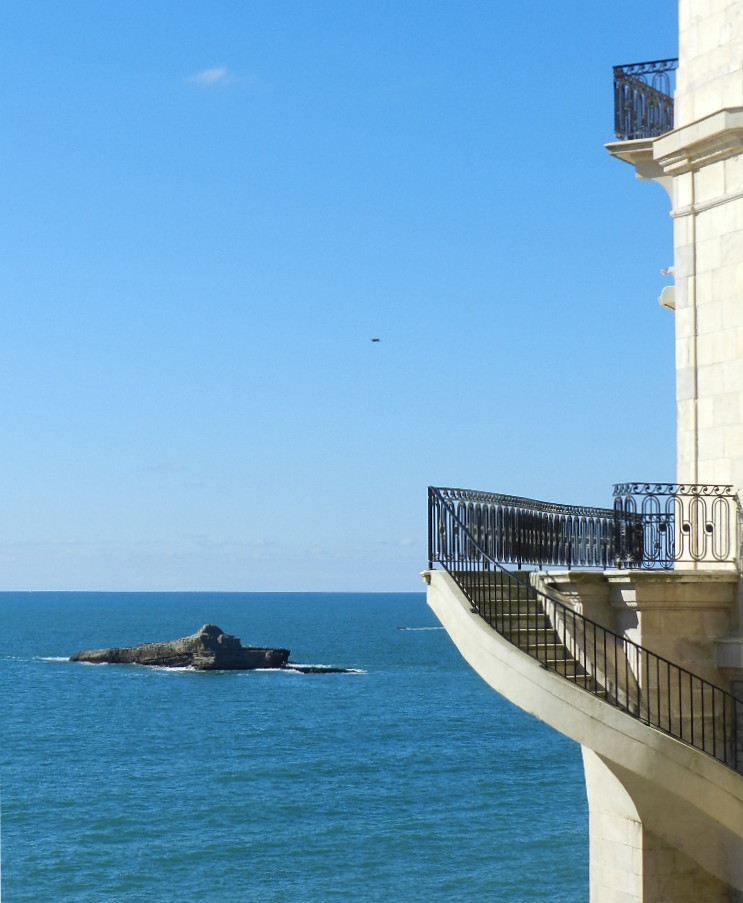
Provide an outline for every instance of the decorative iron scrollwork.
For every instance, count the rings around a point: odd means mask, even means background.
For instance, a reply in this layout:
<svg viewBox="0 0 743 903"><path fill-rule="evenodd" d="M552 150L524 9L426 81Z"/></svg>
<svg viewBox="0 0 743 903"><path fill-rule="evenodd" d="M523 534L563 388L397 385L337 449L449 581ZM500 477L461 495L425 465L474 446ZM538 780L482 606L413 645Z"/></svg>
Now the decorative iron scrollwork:
<svg viewBox="0 0 743 903"><path fill-rule="evenodd" d="M635 482L614 485L615 509L625 515L634 515L640 518L642 526L642 555L638 562L628 561L625 566L651 568L671 568L677 564L739 564L740 522L739 500L731 485L713 484L690 484Z"/></svg>
<svg viewBox="0 0 743 903"><path fill-rule="evenodd" d="M617 140L629 140L654 138L672 130L674 126L673 74L678 65L678 59L668 59L614 67L615 133Z"/></svg>

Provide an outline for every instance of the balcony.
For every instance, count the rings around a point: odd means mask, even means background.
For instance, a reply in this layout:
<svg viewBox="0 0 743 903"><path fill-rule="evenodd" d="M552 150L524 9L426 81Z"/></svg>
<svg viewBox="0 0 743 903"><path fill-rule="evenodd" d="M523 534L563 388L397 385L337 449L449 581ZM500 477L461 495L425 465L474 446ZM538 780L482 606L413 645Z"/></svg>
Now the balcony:
<svg viewBox="0 0 743 903"><path fill-rule="evenodd" d="M471 653L473 665L493 686L509 687L508 697L531 712L535 709L534 685L542 680L547 702L543 717L550 723L549 706L566 696L556 683L549 688L536 670L527 674L524 656L537 662L541 671L546 671L581 691L570 704L582 711L585 692L634 719L716 759L730 769L743 774L743 697L635 641L624 629L638 626L609 623L617 600L611 599L600 620L592 619L555 588L557 583L535 579L545 575L522 570L524 565L602 568L674 569L699 568L704 582L717 567L728 585L739 564L740 521L738 499L729 486L629 483L615 486L613 509L562 506L513 496L454 489L429 488L429 603L459 646ZM491 664L482 649L491 644L493 655L512 676ZM483 633L479 622L484 622L500 639L496 641ZM595 714L585 708L592 727L596 722ZM645 581L636 574L633 590ZM705 637L692 637L694 646L704 642ZM645 613L652 615L658 605L652 604Z"/></svg>
<svg viewBox="0 0 743 903"><path fill-rule="evenodd" d="M628 141L652 139L671 131L674 127L673 92L675 85L675 71L678 65L678 59L667 59L643 63L615 66L613 70L614 77L615 133L617 141Z"/></svg>

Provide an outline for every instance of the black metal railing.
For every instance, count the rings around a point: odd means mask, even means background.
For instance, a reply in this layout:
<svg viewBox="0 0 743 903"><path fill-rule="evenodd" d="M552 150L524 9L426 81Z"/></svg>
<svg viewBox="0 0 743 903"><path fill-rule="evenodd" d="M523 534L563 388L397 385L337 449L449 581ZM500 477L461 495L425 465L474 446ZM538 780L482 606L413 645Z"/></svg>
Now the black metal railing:
<svg viewBox="0 0 743 903"><path fill-rule="evenodd" d="M614 485L614 506L619 518L635 517L641 525L640 554L636 559L625 562L625 567L670 568L678 564L715 566L721 564L740 565L741 523L739 500L731 485L655 483L636 483L618 484Z"/></svg>
<svg viewBox="0 0 743 903"><path fill-rule="evenodd" d="M617 140L628 140L659 137L674 128L673 81L678 59L668 59L614 67L615 133Z"/></svg>
<svg viewBox="0 0 743 903"><path fill-rule="evenodd" d="M614 568L618 563L641 558L643 533L641 519L637 514L617 508L612 509L578 506L562 505L514 496L453 488L438 488L437 492L454 506L458 517L480 546L493 560L516 564L520 569L523 565ZM439 542L444 543L448 540L442 535Z"/></svg>
<svg viewBox="0 0 743 903"><path fill-rule="evenodd" d="M534 588L523 575L511 573L486 550L461 516L463 510L447 491L429 487L429 568L439 564L452 576L476 612L503 637L548 669L642 722L708 754L734 770L742 771L743 757L737 727L743 718L743 700L581 615L555 597Z"/></svg>
<svg viewBox="0 0 743 903"><path fill-rule="evenodd" d="M741 520L738 498L731 486L634 482L614 485L614 507L610 509L557 504L515 496L463 489L441 488L436 490L453 505L461 522L490 557L502 563L542 568L548 566L576 567L670 569L677 565L740 566Z"/></svg>

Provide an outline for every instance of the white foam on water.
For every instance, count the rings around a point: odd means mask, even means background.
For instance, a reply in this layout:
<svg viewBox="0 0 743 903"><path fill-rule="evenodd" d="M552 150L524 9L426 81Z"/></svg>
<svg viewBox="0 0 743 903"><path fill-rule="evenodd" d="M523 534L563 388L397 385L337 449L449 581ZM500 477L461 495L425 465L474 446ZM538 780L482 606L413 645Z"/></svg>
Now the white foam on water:
<svg viewBox="0 0 743 903"><path fill-rule="evenodd" d="M134 666L137 668L145 668L152 671L167 672L193 672L197 670L191 666L175 667L168 667L152 665L140 665L137 663L118 663L106 662L76 661L74 664L98 667L106 667L115 665L130 666ZM37 660L44 661L66 662L70 661L69 657L37 657Z"/></svg>
<svg viewBox="0 0 743 903"><path fill-rule="evenodd" d="M414 627L400 626L396 629L406 631L439 631L445 629L441 626L419 627Z"/></svg>
<svg viewBox="0 0 743 903"><path fill-rule="evenodd" d="M304 672L298 669L304 668L316 668L323 669L331 666L319 664L300 663L294 662L288 662L286 668L280 670L289 671L293 671L300 674ZM336 671L330 671L327 673L351 673L353 674L368 673L365 669L347 668L343 668L342 670Z"/></svg>
<svg viewBox="0 0 743 903"><path fill-rule="evenodd" d="M74 664L78 665L82 665L96 667L108 667L110 663L106 662L75 661ZM60 659L63 661L70 661L69 657L64 659ZM40 659L51 661L56 659L47 658L49 659Z"/></svg>
<svg viewBox="0 0 743 903"><path fill-rule="evenodd" d="M195 672L199 670L192 666L171 666L144 665L144 667L154 671L169 673L167 672Z"/></svg>

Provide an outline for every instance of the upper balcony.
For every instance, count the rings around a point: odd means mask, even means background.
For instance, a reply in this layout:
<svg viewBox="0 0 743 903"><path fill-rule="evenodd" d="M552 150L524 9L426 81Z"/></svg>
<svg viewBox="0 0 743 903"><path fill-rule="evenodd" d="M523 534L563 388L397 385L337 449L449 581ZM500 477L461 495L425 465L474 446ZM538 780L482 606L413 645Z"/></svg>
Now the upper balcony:
<svg viewBox="0 0 743 903"><path fill-rule="evenodd" d="M652 139L671 131L674 126L674 108L673 93L675 86L675 71L678 65L678 59L667 59L614 67L615 136L618 141L632 141Z"/></svg>

